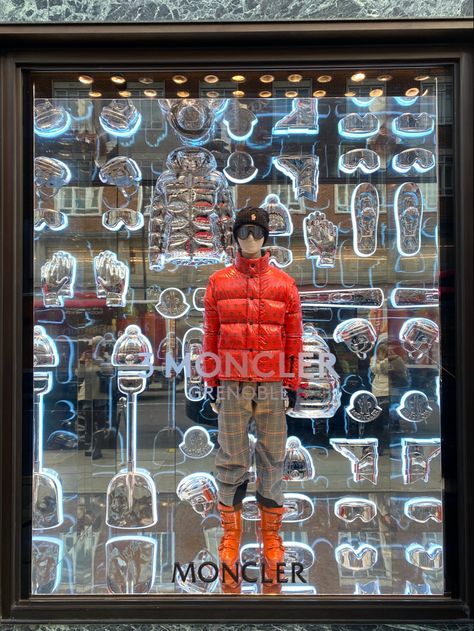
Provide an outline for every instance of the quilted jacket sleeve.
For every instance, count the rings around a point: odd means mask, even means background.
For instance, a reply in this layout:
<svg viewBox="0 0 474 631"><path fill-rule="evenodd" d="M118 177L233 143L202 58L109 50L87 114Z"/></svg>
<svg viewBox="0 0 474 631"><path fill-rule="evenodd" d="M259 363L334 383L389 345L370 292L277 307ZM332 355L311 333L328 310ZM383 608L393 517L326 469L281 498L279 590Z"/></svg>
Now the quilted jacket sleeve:
<svg viewBox="0 0 474 631"><path fill-rule="evenodd" d="M218 336L220 325L215 298L213 290L214 286L214 281L211 277L207 286L204 299L204 326L203 353L212 353L218 356ZM211 373L215 372L216 366L216 360L212 357L205 357L203 363L206 373ZM219 385L219 380L216 375L211 377L205 377L205 381L208 387L215 387Z"/></svg>
<svg viewBox="0 0 474 631"><path fill-rule="evenodd" d="M302 334L302 316L300 299L298 289L293 278L290 287L286 310L285 321L285 332L286 336L285 351L285 373L294 373L293 377L285 377L283 380L283 386L291 390L297 390L301 382L301 378L298 373L298 361L299 353L303 351Z"/></svg>

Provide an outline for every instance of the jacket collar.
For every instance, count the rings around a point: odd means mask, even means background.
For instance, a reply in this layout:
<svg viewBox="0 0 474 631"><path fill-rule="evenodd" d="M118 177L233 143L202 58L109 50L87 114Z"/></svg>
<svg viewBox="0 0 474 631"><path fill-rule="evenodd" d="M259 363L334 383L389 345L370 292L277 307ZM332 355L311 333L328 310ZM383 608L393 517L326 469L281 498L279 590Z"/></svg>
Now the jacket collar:
<svg viewBox="0 0 474 631"><path fill-rule="evenodd" d="M264 255L257 258L247 258L242 255L238 249L234 264L235 268L242 273L250 276L263 274L268 269L269 265L270 254L267 250Z"/></svg>

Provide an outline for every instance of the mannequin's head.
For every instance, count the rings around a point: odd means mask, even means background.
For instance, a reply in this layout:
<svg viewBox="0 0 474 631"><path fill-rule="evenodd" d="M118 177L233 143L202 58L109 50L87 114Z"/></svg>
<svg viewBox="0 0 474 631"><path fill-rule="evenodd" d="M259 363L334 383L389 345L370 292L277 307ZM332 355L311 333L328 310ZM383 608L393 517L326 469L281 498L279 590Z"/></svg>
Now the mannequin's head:
<svg viewBox="0 0 474 631"><path fill-rule="evenodd" d="M264 209L250 206L240 210L236 217L233 228L233 235L243 256L259 256L261 248L265 243L269 234L269 223L268 214Z"/></svg>
<svg viewBox="0 0 474 631"><path fill-rule="evenodd" d="M240 247L243 256L254 256L259 254L265 240L265 236L263 235L259 238L254 237L254 233L256 232L258 237L258 232L261 231L260 226L254 226L247 224L242 225L237 233L237 241ZM246 238L239 236L239 233L247 234Z"/></svg>

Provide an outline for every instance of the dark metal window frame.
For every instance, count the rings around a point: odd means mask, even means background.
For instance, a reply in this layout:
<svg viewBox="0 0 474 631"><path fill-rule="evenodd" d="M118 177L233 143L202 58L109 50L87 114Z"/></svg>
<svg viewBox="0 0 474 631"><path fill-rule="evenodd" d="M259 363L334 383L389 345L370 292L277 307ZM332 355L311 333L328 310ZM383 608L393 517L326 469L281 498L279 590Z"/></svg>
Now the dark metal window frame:
<svg viewBox="0 0 474 631"><path fill-rule="evenodd" d="M465 620L473 616L473 469L472 376L473 339L472 330L473 259L472 96L472 22L468 20L418 20L410 21L177 24L68 25L0 25L0 287L2 300L0 310L1 402L0 433L0 618L18 622L191 621L279 622ZM321 66L354 67L354 62L365 67L386 64L448 64L453 68L455 101L454 142L455 177L454 266L456 275L454 299L442 325L453 330L447 337L455 349L455 377L443 386L450 409L443 408L443 471L445 475L447 595L443 597L298 597L253 597L244 601L227 595L207 596L68 596L28 597L31 526L31 416L24 411L31 409L32 270L31 241L32 236L30 187L32 138L30 73L34 70L71 70L135 68L209 69L306 68Z"/></svg>

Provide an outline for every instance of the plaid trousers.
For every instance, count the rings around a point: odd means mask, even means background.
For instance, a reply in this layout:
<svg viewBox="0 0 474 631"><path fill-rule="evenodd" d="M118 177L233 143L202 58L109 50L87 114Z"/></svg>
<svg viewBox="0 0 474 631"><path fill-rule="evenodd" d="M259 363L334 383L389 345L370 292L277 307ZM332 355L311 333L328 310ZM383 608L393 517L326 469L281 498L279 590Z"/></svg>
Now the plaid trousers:
<svg viewBox="0 0 474 631"><path fill-rule="evenodd" d="M256 478L256 498L265 505L265 499L273 501L269 505L283 505L282 479L286 450L287 428L282 381L260 383L231 380L221 380L216 403L218 410L218 436L219 446L215 461L219 501L230 506L239 504L239 494L243 497L249 480L250 454L248 430L252 417L255 421L257 438L255 449Z"/></svg>

